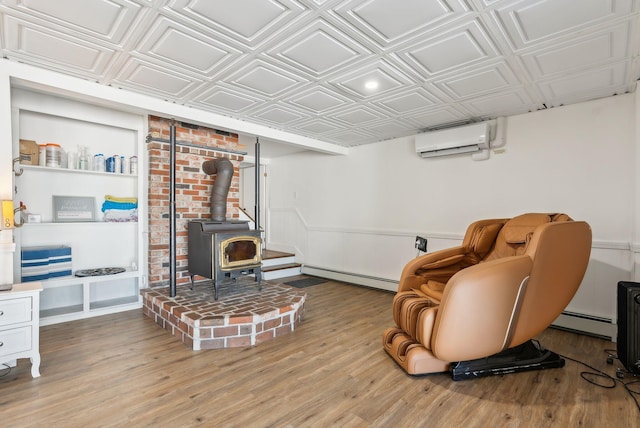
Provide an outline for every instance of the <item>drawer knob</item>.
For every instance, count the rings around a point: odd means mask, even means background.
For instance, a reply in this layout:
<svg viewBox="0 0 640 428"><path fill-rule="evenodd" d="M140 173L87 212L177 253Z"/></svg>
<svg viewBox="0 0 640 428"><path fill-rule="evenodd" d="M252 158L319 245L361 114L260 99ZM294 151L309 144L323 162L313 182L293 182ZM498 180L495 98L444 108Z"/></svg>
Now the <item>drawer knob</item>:
<svg viewBox="0 0 640 428"><path fill-rule="evenodd" d="M4 314L4 313L1 309L0 311L0 316L3 316Z"/></svg>
<svg viewBox="0 0 640 428"><path fill-rule="evenodd" d="M0 347L4 346L3 345L3 342L0 341Z"/></svg>

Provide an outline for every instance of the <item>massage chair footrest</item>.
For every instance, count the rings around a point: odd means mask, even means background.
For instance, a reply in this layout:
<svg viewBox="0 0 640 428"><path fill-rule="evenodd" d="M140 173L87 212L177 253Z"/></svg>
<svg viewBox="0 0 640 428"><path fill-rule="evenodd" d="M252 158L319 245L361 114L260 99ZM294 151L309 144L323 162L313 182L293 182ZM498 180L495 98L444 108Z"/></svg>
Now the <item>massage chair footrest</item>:
<svg viewBox="0 0 640 428"><path fill-rule="evenodd" d="M520 345L503 351L488 357L474 360L452 363L451 368L452 377L454 381L476 378L494 375L500 375L519 372L552 368L560 368L564 366L565 362L558 354L543 348L530 340Z"/></svg>

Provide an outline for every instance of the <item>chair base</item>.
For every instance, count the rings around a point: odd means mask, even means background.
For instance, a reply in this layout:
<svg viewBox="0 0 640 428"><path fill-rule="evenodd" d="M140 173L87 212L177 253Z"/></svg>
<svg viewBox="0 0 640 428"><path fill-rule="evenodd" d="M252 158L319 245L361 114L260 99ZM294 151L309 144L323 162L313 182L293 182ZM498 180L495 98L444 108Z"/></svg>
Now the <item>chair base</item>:
<svg viewBox="0 0 640 428"><path fill-rule="evenodd" d="M410 375L422 375L449 371L449 362L439 360L428 350L409 336L399 328L387 328L383 335L383 346L385 350L406 373Z"/></svg>
<svg viewBox="0 0 640 428"><path fill-rule="evenodd" d="M495 375L500 375L519 372L552 368L562 368L565 364L565 360L561 358L558 354L543 348L536 342L530 340L520 345L503 351L488 357L474 360L460 362L451 364L451 370L453 381L470 379Z"/></svg>

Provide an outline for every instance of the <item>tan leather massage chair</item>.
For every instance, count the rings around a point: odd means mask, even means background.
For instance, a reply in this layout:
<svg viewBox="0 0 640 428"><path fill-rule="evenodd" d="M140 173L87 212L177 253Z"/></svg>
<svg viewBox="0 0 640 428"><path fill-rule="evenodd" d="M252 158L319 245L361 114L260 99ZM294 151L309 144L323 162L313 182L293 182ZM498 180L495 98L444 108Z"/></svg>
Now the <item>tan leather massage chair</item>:
<svg viewBox="0 0 640 428"><path fill-rule="evenodd" d="M565 214L530 213L507 219L480 220L468 227L461 246L426 254L409 262L402 271L398 291L393 301L393 314L396 325L383 333L383 348L407 373L413 375L451 371L454 380L520 371L563 366L565 361L554 353L543 348L532 339L548 327L561 313L577 291L588 265L591 247L591 229L586 222L573 220Z"/></svg>

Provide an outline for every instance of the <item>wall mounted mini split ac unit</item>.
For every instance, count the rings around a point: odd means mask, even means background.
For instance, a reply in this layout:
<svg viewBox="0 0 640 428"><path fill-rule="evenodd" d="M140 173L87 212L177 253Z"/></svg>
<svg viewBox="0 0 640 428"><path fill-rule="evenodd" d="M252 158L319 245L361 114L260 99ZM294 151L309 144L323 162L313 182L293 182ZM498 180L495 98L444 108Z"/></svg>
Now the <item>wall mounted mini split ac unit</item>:
<svg viewBox="0 0 640 428"><path fill-rule="evenodd" d="M483 160L489 158L489 149L501 146L503 145L503 117L498 120L486 121L463 126L432 131L419 134L415 136L415 148L417 153L423 158L429 158L461 154L470 153L475 160Z"/></svg>

